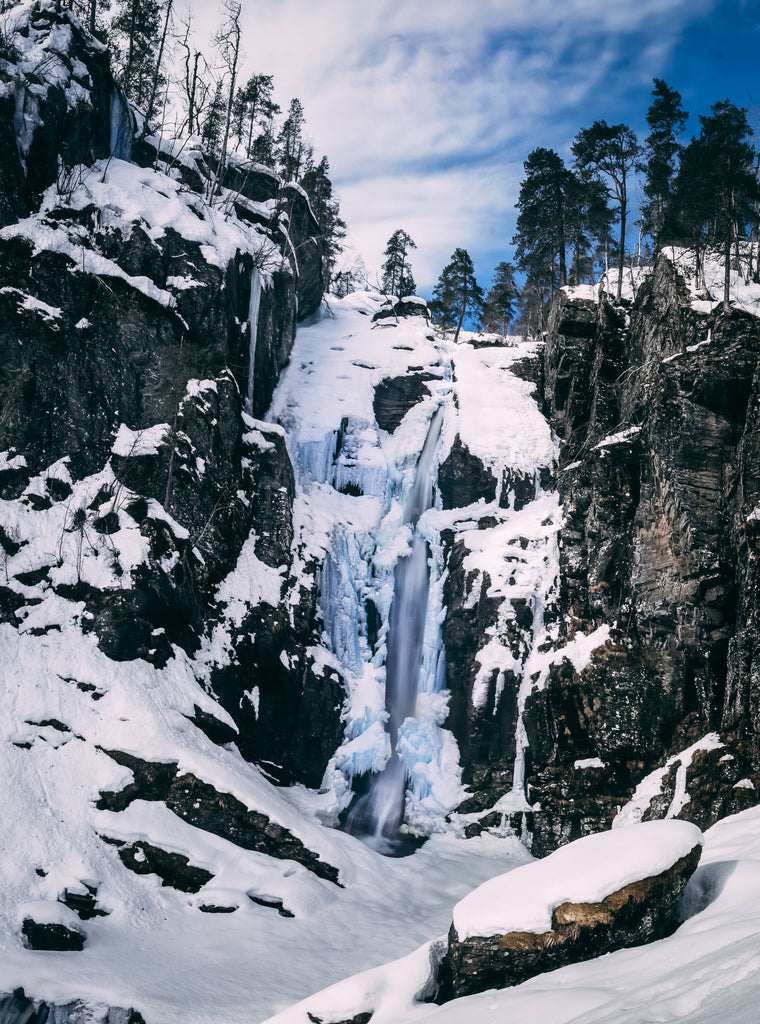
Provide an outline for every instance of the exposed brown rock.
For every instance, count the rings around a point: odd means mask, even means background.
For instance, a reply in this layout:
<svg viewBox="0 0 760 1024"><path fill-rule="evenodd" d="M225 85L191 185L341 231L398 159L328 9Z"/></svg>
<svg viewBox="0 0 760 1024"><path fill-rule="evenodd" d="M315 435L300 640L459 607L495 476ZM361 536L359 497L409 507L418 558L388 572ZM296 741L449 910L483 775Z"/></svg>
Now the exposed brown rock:
<svg viewBox="0 0 760 1024"><path fill-rule="evenodd" d="M437 1002L495 988L511 987L537 975L571 963L591 959L614 950L652 941L664 935L688 879L696 868L701 854L701 845L696 845L689 854L681 858L668 870L654 877L634 882L611 894L599 903L564 903L554 909L551 930L543 933L515 932L483 938L471 937L460 941L453 924L449 934L449 949L442 970L442 987Z"/></svg>

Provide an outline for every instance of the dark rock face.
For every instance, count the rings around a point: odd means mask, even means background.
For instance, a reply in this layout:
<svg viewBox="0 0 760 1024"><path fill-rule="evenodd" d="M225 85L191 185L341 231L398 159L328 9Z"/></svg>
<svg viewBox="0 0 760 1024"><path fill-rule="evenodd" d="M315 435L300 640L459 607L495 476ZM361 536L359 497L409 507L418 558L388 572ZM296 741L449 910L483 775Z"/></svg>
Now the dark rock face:
<svg viewBox="0 0 760 1024"><path fill-rule="evenodd" d="M168 886L185 893L196 893L209 881L213 878L212 874L204 869L190 864L189 858L183 855L162 849L144 841L128 844L103 836L103 840L116 846L122 863L128 868L138 874L155 874L160 877L164 886Z"/></svg>
<svg viewBox="0 0 760 1024"><path fill-rule="evenodd" d="M530 742L529 798L542 806L532 822L534 852L545 853L571 838L605 827L639 780L666 758L713 729L731 743L742 741L744 777L755 781L758 763L757 719L750 682L758 648L755 531L750 514L758 502L757 474L746 458L757 458L757 375L760 329L754 318L738 312L707 316L693 312L673 267L662 259L628 311L602 303L592 325L590 304L561 298L553 313L545 351L545 400L552 425L564 442L558 483L566 514L561 539L561 608L568 632L616 622L610 639L580 675L568 664L553 667L547 688L527 699L526 724ZM754 788L738 791L713 756L709 782L706 764L689 768L709 796L697 796L678 814L707 827L728 807L758 799ZM575 770L575 760L597 757L605 769Z"/></svg>
<svg viewBox="0 0 760 1024"><path fill-rule="evenodd" d="M429 311L426 303L422 300L415 297L409 297L396 300L390 300L373 315L373 321L383 325L397 322L400 317L417 316L429 321Z"/></svg>
<svg viewBox="0 0 760 1024"><path fill-rule="evenodd" d="M462 508L483 498L487 503L495 499L497 482L491 471L486 468L478 457L473 455L457 435L447 457L440 465L438 475L438 485L444 509Z"/></svg>
<svg viewBox="0 0 760 1024"><path fill-rule="evenodd" d="M5 1024L45 1024L49 1019L60 1022L85 1019L96 1024L145 1024L145 1020L139 1011L131 1008L127 1009L119 1007L89 1006L80 1001L67 1004L50 1004L43 1002L36 1003L29 999L22 988L18 988L8 995L0 996L0 1019Z"/></svg>
<svg viewBox="0 0 760 1024"><path fill-rule="evenodd" d="M223 793L189 773L179 776L177 763L147 762L120 751L107 751L113 759L133 771L134 781L118 792L101 792L98 808L119 812L138 799L160 801L190 825L222 837L244 849L258 851L277 858L296 860L320 877L339 885L338 870L325 862L286 829L259 812L249 810L231 794ZM158 849L142 842L129 847L117 842L120 856L133 870L158 873L166 882L188 892L196 891L211 877L202 869L189 865L186 857ZM197 885L197 888L182 888L182 885Z"/></svg>
<svg viewBox="0 0 760 1024"><path fill-rule="evenodd" d="M376 387L373 402L373 408L376 420L381 429L393 433L411 408L430 395L430 391L425 382L434 378L428 373L407 373L401 377L383 379Z"/></svg>
<svg viewBox="0 0 760 1024"><path fill-rule="evenodd" d="M286 221L291 244L284 249L290 251L289 255L294 254L299 319L303 319L314 313L319 307L325 287L322 271L322 261L325 250L325 244L305 193L299 186L286 182L281 189L278 200Z"/></svg>
<svg viewBox="0 0 760 1024"><path fill-rule="evenodd" d="M11 69L0 71L0 81L13 83L13 92L0 98L0 141L4 158L0 164L0 226L12 223L30 213L37 205L42 192L57 179L64 189L76 166L109 156L112 150L110 115L112 102L125 105L122 91L113 79L107 50L82 29L78 21L68 10L41 4L34 13L29 28L39 49L41 59L37 71L14 78ZM14 116L19 114L24 118L32 136L25 135L21 148L17 144ZM78 98L73 103L59 83L61 68L70 76Z"/></svg>
<svg viewBox="0 0 760 1024"><path fill-rule="evenodd" d="M591 959L614 950L653 941L664 935L687 882L699 862L702 847L698 844L690 853L660 875L631 883L608 896L599 903L562 903L553 910L551 931L543 933L515 932L489 937L469 937L461 941L453 925L449 934L449 949L442 968L441 978L443 986L437 998L439 1002L495 988L511 987L537 975L573 963Z"/></svg>
<svg viewBox="0 0 760 1024"><path fill-rule="evenodd" d="M56 923L38 923L31 917L25 917L22 926L22 932L27 948L34 950L66 952L81 951L85 947L86 936L83 930Z"/></svg>
<svg viewBox="0 0 760 1024"><path fill-rule="evenodd" d="M24 499L36 511L69 499L75 483L110 466L117 481L85 506L73 509L64 530L86 543L90 536L106 542L123 524L136 525L148 543L149 558L116 588L99 590L81 580L55 589L64 598L86 602L83 628L94 633L103 652L118 661L142 658L161 668L173 656L174 644L193 654L204 634L216 628L226 609L215 601L216 586L234 569L248 536L255 532L255 555L265 565L283 569L282 600L298 585L291 579L293 474L282 434L240 417L244 399L254 417L264 413L292 348L297 318L313 314L322 300L324 243L304 192L263 167L232 162L224 177L241 220L254 227L248 248L222 264L170 226L163 230L73 201L78 180L63 173L73 163L89 164L112 153L150 168L160 193L162 170L181 177L191 212L202 222L210 216L203 194L212 169L199 149L178 164L170 146L156 136L134 140L132 118L110 73L108 50L82 30L68 12L49 3L32 12L30 31L50 60L83 99L69 108L59 86L19 78L14 85L27 116L28 137L16 139L19 121L13 97L0 100L0 124L9 157L0 170L0 225L35 213L42 190L54 183L57 197L36 219L57 233L66 252L40 250L21 232L0 240L3 286L0 300L0 450L10 454L0 474L0 495L18 499L34 475L47 473L47 491ZM238 729L210 727L220 743L236 739L245 756L277 762L281 779L319 782L339 738L342 689L338 676L315 674L305 653L315 629L316 583L299 583L291 614L262 605L247 611L243 631L232 630L230 663L210 670ZM251 288L257 267L262 274L253 369L249 366L251 350ZM24 599L12 589L0 587L0 616L14 622ZM242 697L259 684L262 694L258 710ZM49 582L45 566L18 583ZM4 556L17 552L13 537L1 536ZM156 443L146 448L140 440L156 429ZM132 439L114 446L121 425ZM64 461L65 471L60 480L50 468Z"/></svg>
<svg viewBox="0 0 760 1024"><path fill-rule="evenodd" d="M486 641L487 630L496 623L499 601L486 595L491 582L486 572L480 580L467 579L463 564L467 552L461 540L450 549L447 560L448 574L444 589L444 603L447 609L442 635L446 653L447 686L451 693L447 725L458 741L464 781L471 784L478 792L458 809L464 813L485 808L511 786L515 749L518 680L510 673L500 693L497 692L497 672L489 679L485 700L476 704L473 699L473 690L478 669L477 653ZM480 587L475 601L471 600L473 585Z"/></svg>

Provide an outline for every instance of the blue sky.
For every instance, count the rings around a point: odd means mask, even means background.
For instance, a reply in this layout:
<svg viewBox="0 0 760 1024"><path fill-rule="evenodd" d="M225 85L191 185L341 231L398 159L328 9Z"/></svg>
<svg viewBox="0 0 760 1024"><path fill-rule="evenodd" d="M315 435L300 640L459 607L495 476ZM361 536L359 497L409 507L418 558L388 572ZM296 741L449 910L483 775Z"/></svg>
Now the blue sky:
<svg viewBox="0 0 760 1024"><path fill-rule="evenodd" d="M362 0L243 0L245 74L257 71L274 74L277 99L285 109L292 95L304 102L307 125L317 156L327 155L351 242L372 273L380 266L382 249L394 228L404 227L419 245L412 264L420 292L427 295L456 246L470 250L481 285L488 287L494 264L512 258L517 196L525 159L537 145L555 149L568 160L574 133L598 119L627 123L644 138L653 76L663 78L681 93L692 118L687 133L698 132L697 114L707 114L713 102L727 98L744 107L760 101L760 83L755 74L760 48L760 0L562 0Z"/></svg>

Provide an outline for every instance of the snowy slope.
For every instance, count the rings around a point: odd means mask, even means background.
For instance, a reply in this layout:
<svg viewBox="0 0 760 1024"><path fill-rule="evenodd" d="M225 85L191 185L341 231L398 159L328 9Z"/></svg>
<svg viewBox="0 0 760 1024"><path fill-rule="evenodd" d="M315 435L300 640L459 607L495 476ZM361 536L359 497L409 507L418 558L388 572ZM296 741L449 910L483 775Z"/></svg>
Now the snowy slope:
<svg viewBox="0 0 760 1024"><path fill-rule="evenodd" d="M672 936L644 947L622 950L585 963L569 966L536 978L514 988L462 998L439 1007L414 1000L424 989L430 974L431 947L427 944L412 955L339 984L275 1017L267 1024L307 1024L309 1013L328 1021L343 1019L372 1008L374 1024L408 1024L425 1021L431 1024L469 1024L473 1021L537 1020L553 1024L646 1024L683 1021L706 1024L728 1019L743 1023L755 1020L760 981L759 931L755 910L760 893L760 860L757 853L760 836L760 810L753 809L720 822L707 832L701 863L686 890L678 912L683 922Z"/></svg>

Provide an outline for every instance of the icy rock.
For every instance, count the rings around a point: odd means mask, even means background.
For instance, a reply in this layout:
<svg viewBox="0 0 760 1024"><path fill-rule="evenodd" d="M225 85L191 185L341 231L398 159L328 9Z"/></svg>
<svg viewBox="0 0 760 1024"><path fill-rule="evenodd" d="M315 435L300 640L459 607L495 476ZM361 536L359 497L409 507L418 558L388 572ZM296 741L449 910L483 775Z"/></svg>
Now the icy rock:
<svg viewBox="0 0 760 1024"><path fill-rule="evenodd" d="M33 950L56 951L80 951L84 948L86 936L75 913L61 903L43 901L27 904L23 909L22 933L26 947Z"/></svg>
<svg viewBox="0 0 760 1024"><path fill-rule="evenodd" d="M586 837L557 850L549 856L486 882L455 906L449 937L449 948L440 973L439 1001L518 984L538 974L622 948L649 942L664 936L687 882L699 863L703 843L701 831L689 822L651 822Z"/></svg>
<svg viewBox="0 0 760 1024"><path fill-rule="evenodd" d="M465 507L483 498L488 502L493 501L496 495L497 482L492 473L477 456L473 455L457 434L448 456L440 466L438 478L443 507L449 509Z"/></svg>
<svg viewBox="0 0 760 1024"><path fill-rule="evenodd" d="M378 424L382 429L392 433L397 429L407 412L415 405L430 395L430 389L426 386L427 381L434 379L434 375L427 372L409 373L397 377L386 378L379 382L375 388L373 403L374 414Z"/></svg>

